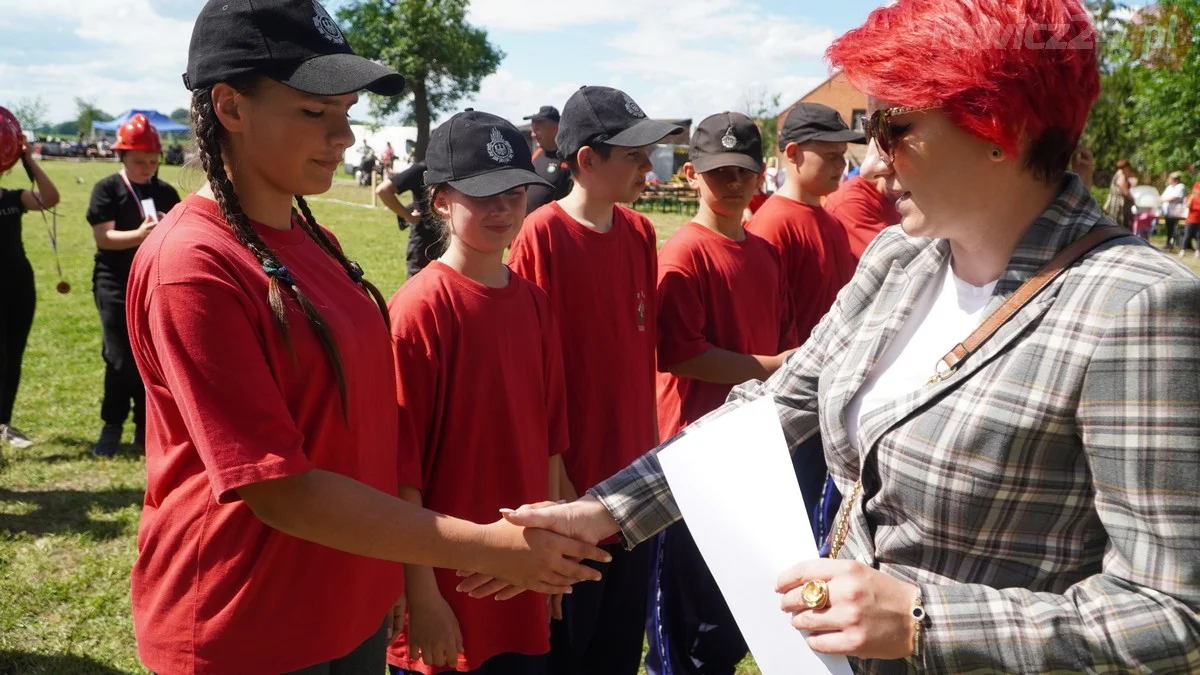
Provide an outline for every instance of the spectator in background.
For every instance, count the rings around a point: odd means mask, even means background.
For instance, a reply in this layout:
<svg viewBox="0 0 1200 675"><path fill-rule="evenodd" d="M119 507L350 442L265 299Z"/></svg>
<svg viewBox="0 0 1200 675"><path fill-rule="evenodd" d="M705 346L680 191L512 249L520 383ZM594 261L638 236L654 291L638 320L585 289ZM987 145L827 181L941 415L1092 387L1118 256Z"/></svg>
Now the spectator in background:
<svg viewBox="0 0 1200 675"><path fill-rule="evenodd" d="M402 171L394 174L376 189L376 194L386 207L396 214L399 229L403 231L411 225L406 256L408 277L412 278L432 261L440 257L445 247L445 240L436 224L429 220L425 200L424 178L427 168L425 162L416 162ZM400 194L411 192L413 196L411 203L406 206L399 201Z"/></svg>
<svg viewBox="0 0 1200 675"><path fill-rule="evenodd" d="M381 158L383 172L385 178L389 177L392 171L393 163L395 159L395 152L390 142L387 142Z"/></svg>
<svg viewBox="0 0 1200 675"><path fill-rule="evenodd" d="M538 112L523 119L531 122L531 134L538 147L533 154L533 160L536 173L551 186L531 185L527 187L527 215L546 204L561 199L570 193L573 185L570 172L558 151L557 136L559 128L560 112L552 106L542 106Z"/></svg>
<svg viewBox="0 0 1200 675"><path fill-rule="evenodd" d="M1105 204L1105 212L1112 220L1124 227L1131 229L1132 225L1132 196L1130 191L1133 186L1130 180L1133 174L1129 161L1121 158L1117 163L1117 169L1110 184L1110 190L1108 198Z"/></svg>
<svg viewBox="0 0 1200 675"><path fill-rule="evenodd" d="M1180 246L1179 254L1182 258L1188 249L1195 245L1195 257L1200 258L1200 181L1193 185L1191 193L1185 198L1185 207L1187 211L1185 232L1182 238L1183 242Z"/></svg>
<svg viewBox="0 0 1200 675"><path fill-rule="evenodd" d="M848 235L851 250L856 264L872 240L882 229L900 222L900 216L895 203L901 194L888 192L887 186L887 176L876 175L872 181L859 174L842 183L837 190L827 198L825 209L842 223ZM873 155L878 151L874 145L868 145L868 155L863 164L868 164L878 160Z"/></svg>
<svg viewBox="0 0 1200 675"><path fill-rule="evenodd" d="M1162 191L1160 200L1167 240L1164 249L1169 252L1174 251L1176 229L1179 222L1186 217L1187 211L1184 205L1186 194L1186 189L1182 182L1182 174L1177 171L1169 174L1169 185Z"/></svg>

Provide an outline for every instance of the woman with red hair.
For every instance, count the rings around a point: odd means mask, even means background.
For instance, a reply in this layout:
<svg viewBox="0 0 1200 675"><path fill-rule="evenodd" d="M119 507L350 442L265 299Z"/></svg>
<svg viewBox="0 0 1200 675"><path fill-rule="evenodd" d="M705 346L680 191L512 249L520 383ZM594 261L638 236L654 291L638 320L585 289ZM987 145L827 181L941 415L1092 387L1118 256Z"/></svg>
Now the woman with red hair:
<svg viewBox="0 0 1200 675"><path fill-rule="evenodd" d="M1093 27L1079 0L899 0L834 42L827 56L869 100L871 144L878 158L862 171L866 180L880 180L897 203L902 223L875 237L852 280L808 340L770 379L736 387L726 405L688 430L749 401L772 396L792 451L820 430L829 470L846 499L831 532L828 558L797 564L778 581L784 610L817 652L849 655L857 672L1123 672L1196 673L1200 662L1200 278L1107 220L1078 176L1067 171L1100 84ZM576 503L519 510L510 520L591 540L620 531L629 546L643 541L681 516L653 451Z"/></svg>

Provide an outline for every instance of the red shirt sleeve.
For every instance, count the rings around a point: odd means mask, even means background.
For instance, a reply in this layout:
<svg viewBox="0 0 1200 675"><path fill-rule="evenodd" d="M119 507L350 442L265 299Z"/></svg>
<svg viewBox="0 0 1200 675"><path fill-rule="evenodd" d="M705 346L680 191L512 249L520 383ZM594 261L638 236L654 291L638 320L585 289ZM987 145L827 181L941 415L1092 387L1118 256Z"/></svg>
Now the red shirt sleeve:
<svg viewBox="0 0 1200 675"><path fill-rule="evenodd" d="M404 295L403 289L389 308L392 323L391 331L396 373L398 428L398 475L400 484L424 489L424 467L432 464L428 452L431 442L430 428L434 422L434 403L437 399L439 367L441 362L432 307L420 302L407 303L399 296Z"/></svg>
<svg viewBox="0 0 1200 675"><path fill-rule="evenodd" d="M657 362L659 372L667 372L674 366L706 353L713 347L702 333L706 314L701 291L694 274L673 265L663 265L657 287L658 305L658 336Z"/></svg>
<svg viewBox="0 0 1200 675"><path fill-rule="evenodd" d="M779 353L786 351L800 346L800 339L796 323L796 312L792 302L788 278L780 261L776 254L776 264L779 269L779 307L781 308Z"/></svg>
<svg viewBox="0 0 1200 675"><path fill-rule="evenodd" d="M156 365L182 416L184 424L204 465L214 496L220 504L238 501L238 487L305 473L313 467L302 448L303 436L296 426L275 381L238 289L214 283L185 282L160 285L154 289L147 308L147 323L155 350Z"/></svg>

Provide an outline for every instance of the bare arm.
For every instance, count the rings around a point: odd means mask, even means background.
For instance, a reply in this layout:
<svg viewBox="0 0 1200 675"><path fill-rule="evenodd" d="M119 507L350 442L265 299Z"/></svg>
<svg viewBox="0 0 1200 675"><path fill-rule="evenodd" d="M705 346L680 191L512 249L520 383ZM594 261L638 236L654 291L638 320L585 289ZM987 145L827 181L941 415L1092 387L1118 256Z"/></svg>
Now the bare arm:
<svg viewBox="0 0 1200 675"><path fill-rule="evenodd" d="M22 161L32 174L35 188L22 194L22 205L26 211L39 211L52 208L60 202L60 195L56 187L40 165L32 160L32 149L26 145Z"/></svg>
<svg viewBox="0 0 1200 675"><path fill-rule="evenodd" d="M677 377L694 379L710 383L735 385L752 380L764 380L770 377L782 364L789 352L772 356L742 354L714 347L700 355L671 367L669 371Z"/></svg>
<svg viewBox="0 0 1200 675"><path fill-rule="evenodd" d="M349 553L409 564L484 571L499 578L511 579L541 592L563 592L575 580L600 578L597 573L562 556L606 561L610 556L594 547L543 532L503 526L503 521L483 526L435 513L398 499L342 475L320 470L310 470L303 474L239 487L237 493L264 523L284 533ZM548 572L540 575L537 567Z"/></svg>
<svg viewBox="0 0 1200 675"><path fill-rule="evenodd" d="M376 188L376 195L387 208L411 225L415 225L420 218L412 214L412 205L404 206L399 200L395 185L390 181L385 181Z"/></svg>
<svg viewBox="0 0 1200 675"><path fill-rule="evenodd" d="M552 501L567 498L561 495L562 485L562 481L565 476L565 467L561 453L550 457L549 463L548 499Z"/></svg>
<svg viewBox="0 0 1200 675"><path fill-rule="evenodd" d="M92 229L94 238L98 248L102 250L127 250L138 247L148 236L155 226L155 222L147 216L137 230L115 230L115 221L108 221L94 225Z"/></svg>

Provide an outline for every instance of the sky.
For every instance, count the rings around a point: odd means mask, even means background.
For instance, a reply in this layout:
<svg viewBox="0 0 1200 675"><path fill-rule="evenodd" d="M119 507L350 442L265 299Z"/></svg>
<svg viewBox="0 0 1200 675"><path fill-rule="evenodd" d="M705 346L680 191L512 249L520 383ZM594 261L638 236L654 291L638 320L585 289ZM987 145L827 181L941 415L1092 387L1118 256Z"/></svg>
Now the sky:
<svg viewBox="0 0 1200 675"><path fill-rule="evenodd" d="M829 76L821 54L835 36L859 24L882 0L842 0L836 3L790 0L690 0L684 3L653 0L474 0L468 20L488 31L490 41L506 54L497 72L485 79L478 95L461 103L517 121L544 105L561 106L575 89L584 84L615 86L628 92L651 116L699 119L716 111L745 109L747 103L778 92L785 107ZM166 114L189 103L182 81L192 24L202 5L202 0L0 0L0 106L39 96L47 105L52 123L76 118L75 96L90 100L112 115L131 108L155 108ZM365 102L351 111L354 118L368 118ZM326 0L331 13L349 0Z"/></svg>
<svg viewBox="0 0 1200 675"><path fill-rule="evenodd" d="M782 107L790 104L829 77L822 53L835 37L859 24L886 0L675 0L474 0L468 20L488 31L490 41L506 54L497 72L485 79L478 95L461 103L517 121L546 104L560 107L581 84L606 85L624 89L653 117L698 119L725 110L746 110L749 104L779 93ZM203 2L199 0L0 0L0 106L39 96L47 104L49 121L58 122L76 118L75 96L90 100L112 115L131 108L155 108L166 114L189 103L182 81L192 24ZM352 118L368 119L365 101L352 110ZM331 13L352 0L325 0Z"/></svg>

